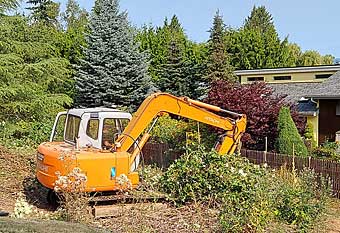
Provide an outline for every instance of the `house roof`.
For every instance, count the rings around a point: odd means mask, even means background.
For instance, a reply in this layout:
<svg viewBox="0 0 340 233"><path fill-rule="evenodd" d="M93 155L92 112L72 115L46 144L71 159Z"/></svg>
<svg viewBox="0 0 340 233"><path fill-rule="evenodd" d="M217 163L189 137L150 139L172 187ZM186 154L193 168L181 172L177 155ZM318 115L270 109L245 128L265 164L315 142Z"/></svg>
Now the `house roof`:
<svg viewBox="0 0 340 233"><path fill-rule="evenodd" d="M318 84L316 88L312 89L310 92L306 93L304 97L310 98L321 99L340 99L340 71L338 71L322 83Z"/></svg>
<svg viewBox="0 0 340 233"><path fill-rule="evenodd" d="M267 85L273 89L273 94L276 95L287 95L285 99L286 101L295 103L302 99L302 98L312 94L312 91L320 85L322 83L315 83L317 82L311 83L295 83L291 82L293 83L287 83L267 84Z"/></svg>
<svg viewBox="0 0 340 233"><path fill-rule="evenodd" d="M308 116L315 116L318 110L317 105L317 103L312 101L313 100L308 99L307 100L303 100L298 102L297 107L298 112L303 115Z"/></svg>
<svg viewBox="0 0 340 233"><path fill-rule="evenodd" d="M291 73L311 72L331 72L331 71L335 72L340 70L340 65L325 65L324 66L320 66L300 67L280 68L261 69L245 70L236 70L233 72L237 75L251 75L262 74L260 75L267 74L272 74Z"/></svg>

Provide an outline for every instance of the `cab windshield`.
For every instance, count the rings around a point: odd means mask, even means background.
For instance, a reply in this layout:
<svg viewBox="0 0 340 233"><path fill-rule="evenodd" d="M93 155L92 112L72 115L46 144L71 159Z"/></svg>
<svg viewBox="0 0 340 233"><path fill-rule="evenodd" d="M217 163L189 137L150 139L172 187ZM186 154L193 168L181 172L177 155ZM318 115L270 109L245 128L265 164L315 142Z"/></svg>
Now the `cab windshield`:
<svg viewBox="0 0 340 233"><path fill-rule="evenodd" d="M68 115L66 129L65 135L65 139L66 141L76 143L76 140L78 137L80 122L80 118L76 116L72 115Z"/></svg>

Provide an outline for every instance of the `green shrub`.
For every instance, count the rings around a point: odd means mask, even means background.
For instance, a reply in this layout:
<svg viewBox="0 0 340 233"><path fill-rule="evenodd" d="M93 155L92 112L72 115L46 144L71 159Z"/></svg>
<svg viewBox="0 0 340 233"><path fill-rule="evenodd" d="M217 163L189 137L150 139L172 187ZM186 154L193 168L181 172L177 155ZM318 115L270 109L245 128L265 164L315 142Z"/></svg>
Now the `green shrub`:
<svg viewBox="0 0 340 233"><path fill-rule="evenodd" d="M183 151L189 145L194 145L199 142L206 146L206 148L212 148L217 138L217 136L208 125L191 120L188 119L184 120L180 120L172 118L169 114L165 114L160 117L151 132L151 141L161 143L169 143L171 150Z"/></svg>
<svg viewBox="0 0 340 233"><path fill-rule="evenodd" d="M340 154L337 152L338 148L338 144L334 142L329 142L327 141L322 144L322 145L318 147L313 149L312 154L314 157L323 158L327 158L332 159L338 161L340 160Z"/></svg>
<svg viewBox="0 0 340 233"><path fill-rule="evenodd" d="M142 179L142 180L141 184L143 189L146 189L152 191L159 191L161 188L160 180L162 176L163 173L161 169L155 166L150 165L146 165L145 167L139 169L139 174Z"/></svg>
<svg viewBox="0 0 340 233"><path fill-rule="evenodd" d="M305 138L308 143L308 149L314 149L317 145L317 144L314 137L314 128L312 123L311 122L307 122L304 135Z"/></svg>
<svg viewBox="0 0 340 233"><path fill-rule="evenodd" d="M303 232L307 231L319 216L325 211L325 207L331 192L329 182L324 178L318 178L314 171L309 170L305 170L299 173L299 177L294 174L285 172L285 175L279 175L277 181L277 191L275 195L275 205L277 218L286 223L296 225L299 230Z"/></svg>
<svg viewBox="0 0 340 233"><path fill-rule="evenodd" d="M0 134L2 135L1 142L4 146L9 147L35 147L42 142L48 140L50 135L53 124L53 121L47 119L43 122L34 121L30 122L21 120L15 123L5 122L2 123L0 129Z"/></svg>
<svg viewBox="0 0 340 233"><path fill-rule="evenodd" d="M152 137L152 141L162 143L170 143L168 144L179 142L185 142L185 133L188 126L189 125L185 122L180 120L178 120L171 118L167 113L159 118L156 124L152 130L151 133ZM185 144L181 143L183 147Z"/></svg>
<svg viewBox="0 0 340 233"><path fill-rule="evenodd" d="M293 153L293 147L295 155L306 156L308 155L308 151L294 123L290 114L290 111L288 107L282 107L280 110L278 120L278 131L277 148L280 153L285 154L292 155Z"/></svg>
<svg viewBox="0 0 340 233"><path fill-rule="evenodd" d="M189 151L169 167L163 176L161 180L163 190L169 194L171 200L178 204L193 201L203 202L211 206L220 206L222 210L220 213L220 223L224 231L237 232L248 230L259 230L264 228L273 215L273 213L270 208L271 204L268 196L271 186L266 184L266 177L270 174L264 169L257 165L251 164L247 159L234 155L226 155L222 156L213 151L206 152L204 147L200 147L194 151Z"/></svg>
<svg viewBox="0 0 340 233"><path fill-rule="evenodd" d="M336 153L334 149L328 148L326 148L321 146L319 147L318 147L314 149L313 148L312 154L314 157L323 158L334 158L336 157Z"/></svg>

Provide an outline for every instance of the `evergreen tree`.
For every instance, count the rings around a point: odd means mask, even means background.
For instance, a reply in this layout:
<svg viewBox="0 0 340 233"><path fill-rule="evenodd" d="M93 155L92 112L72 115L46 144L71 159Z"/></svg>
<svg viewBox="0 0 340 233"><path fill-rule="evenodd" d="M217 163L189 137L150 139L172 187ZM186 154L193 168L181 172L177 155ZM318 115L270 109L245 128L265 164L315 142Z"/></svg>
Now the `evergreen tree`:
<svg viewBox="0 0 340 233"><path fill-rule="evenodd" d="M249 18L248 16L243 27L238 30L229 30L227 38L228 51L232 56L232 65L238 69L257 69L264 68L287 67L292 63L289 57L288 40L287 38L281 41L275 28L270 14L266 11L265 7L254 7Z"/></svg>
<svg viewBox="0 0 340 233"><path fill-rule="evenodd" d="M51 0L28 0L27 3L28 4L33 6L26 8L32 11L32 17L34 21L44 23L44 24L49 25L58 26L58 18L60 11L60 3L57 3Z"/></svg>
<svg viewBox="0 0 340 233"><path fill-rule="evenodd" d="M88 13L85 9L80 7L76 0L68 0L66 4L66 7L65 12L62 13L62 18L65 24L66 29L73 29L81 27L84 27L88 22Z"/></svg>
<svg viewBox="0 0 340 233"><path fill-rule="evenodd" d="M162 65L160 71L159 70L160 77L157 83L157 85L161 91L170 93L177 96L185 96L189 95L189 86L190 84L187 75L189 67L187 62L183 61L182 55L178 45L176 41L172 41L169 46L169 54L166 63Z"/></svg>
<svg viewBox="0 0 340 233"><path fill-rule="evenodd" d="M186 57L185 51L186 49L188 40L180 23L176 15L171 18L170 24L166 17L162 27L144 26L137 36L137 41L140 42L140 51L147 51L150 55L150 60L149 73L151 76L153 81L156 82L161 78L159 72L162 68L160 67L167 62L169 55L169 51L170 44L175 40L179 50L181 51L182 57L185 61Z"/></svg>
<svg viewBox="0 0 340 233"><path fill-rule="evenodd" d="M308 50L303 53L302 53L300 57L299 64L297 65L304 66L309 66L324 65L328 65L333 64L334 58L333 56L329 55L322 56L320 53L314 50Z"/></svg>
<svg viewBox="0 0 340 233"><path fill-rule="evenodd" d="M290 43L288 44L289 62L289 67L299 66L300 64L301 57L302 53L301 49L299 45L295 43Z"/></svg>
<svg viewBox="0 0 340 233"><path fill-rule="evenodd" d="M198 44L190 41L185 34L183 29L176 15L174 15L169 23L166 17L162 27L144 26L138 34L137 41L140 42L140 51L147 51L150 55L151 60L149 69L148 71L151 76L153 81L157 84L158 89L164 91L168 91L174 94L181 95L186 95L192 98L198 98L202 99L207 89L206 80L203 80L204 65L206 58L206 48L205 44ZM176 77L180 79L176 83ZM172 80L170 84L168 80Z"/></svg>
<svg viewBox="0 0 340 233"><path fill-rule="evenodd" d="M287 107L282 107L280 110L278 120L278 131L277 148L280 153L285 154L292 155L293 153L293 149L296 155L304 156L308 156L308 151L292 119L289 108Z"/></svg>
<svg viewBox="0 0 340 233"><path fill-rule="evenodd" d="M271 14L268 12L264 6L256 7L254 6L252 10L251 15L245 20L244 27L246 29L255 29L261 32L261 34L265 34L266 32L275 31L275 28Z"/></svg>
<svg viewBox="0 0 340 233"><path fill-rule="evenodd" d="M17 8L19 4L19 0L1 0L0 3L0 13L4 13L5 11L12 10Z"/></svg>
<svg viewBox="0 0 340 233"><path fill-rule="evenodd" d="M119 12L119 0L97 0L90 18L89 28L90 32L87 36L87 41L88 45L85 51L85 57L81 62L76 79L76 84L78 95L76 100L77 104L85 107L98 106L108 103L124 106L134 109L143 101L150 87L150 80L147 74L148 63L147 62L147 55L138 51L138 46L134 41L134 36L133 31L127 19L127 13L123 12Z"/></svg>
<svg viewBox="0 0 340 233"><path fill-rule="evenodd" d="M222 17L217 10L216 16L215 14L213 21L213 26L210 31L210 38L208 42L208 50L207 73L207 77L209 81L221 80L236 81L236 77L233 72L233 70L229 63L229 56L226 50L226 45L224 41L225 28Z"/></svg>
<svg viewBox="0 0 340 233"><path fill-rule="evenodd" d="M30 24L26 18L21 16L0 16L1 23L0 28L0 107L0 122L6 121L6 126L0 134L8 137L19 139L23 137L30 139L37 143L47 139L55 114L66 107L70 107L72 103L73 82L71 78L71 71L69 61L59 56L59 52L54 43L60 34L49 27L40 25Z"/></svg>
<svg viewBox="0 0 340 233"><path fill-rule="evenodd" d="M79 64L79 60L83 57L83 50L86 46L85 34L87 29L88 18L88 14L85 9L81 9L78 3L74 0L68 0L65 12L62 13L63 24L65 25L66 29L65 33L63 35L64 39L61 43L61 54L66 58L73 64Z"/></svg>

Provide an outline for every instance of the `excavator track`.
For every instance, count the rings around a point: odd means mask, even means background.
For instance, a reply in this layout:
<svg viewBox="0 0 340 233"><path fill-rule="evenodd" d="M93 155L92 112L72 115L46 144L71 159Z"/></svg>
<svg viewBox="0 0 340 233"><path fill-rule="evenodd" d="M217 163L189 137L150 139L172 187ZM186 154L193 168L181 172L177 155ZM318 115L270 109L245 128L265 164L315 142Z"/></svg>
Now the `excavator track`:
<svg viewBox="0 0 340 233"><path fill-rule="evenodd" d="M117 193L104 193L96 194L92 196L89 202L89 207L90 205L92 215L96 218L101 218L114 217L119 215L123 209L127 210L133 208L137 204L146 203L155 207L159 207L163 205L166 200L166 196L162 194L158 193L153 193L137 191L132 192L134 193L127 193L123 194Z"/></svg>

